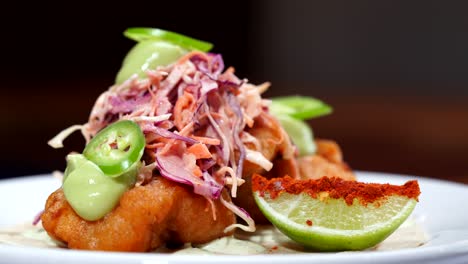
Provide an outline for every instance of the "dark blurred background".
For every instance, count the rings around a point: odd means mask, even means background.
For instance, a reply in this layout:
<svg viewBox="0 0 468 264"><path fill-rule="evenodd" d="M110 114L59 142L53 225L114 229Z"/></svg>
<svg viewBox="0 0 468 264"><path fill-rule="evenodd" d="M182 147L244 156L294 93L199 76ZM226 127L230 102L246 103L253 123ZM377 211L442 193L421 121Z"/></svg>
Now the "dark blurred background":
<svg viewBox="0 0 468 264"><path fill-rule="evenodd" d="M273 85L265 96L293 94L311 95L322 99L335 107L332 115L310 121L317 137L335 139L342 147L347 161L354 169L409 174L439 178L468 183L468 28L468 1L294 1L266 0L256 1L239 0L235 1L165 1L95 2L91 4L65 1L61 2L13 3L8 8L2 7L1 28L0 136L2 140L0 155L0 178L51 172L65 167L64 157L70 150L82 151L84 141L78 133L66 140L64 149L54 150L45 143L59 131L73 124L85 122L97 96L112 84L124 56L134 43L121 34L127 27L144 26L164 28L215 43L214 52L222 53L226 64L235 66L238 75L256 83L271 81Z"/></svg>

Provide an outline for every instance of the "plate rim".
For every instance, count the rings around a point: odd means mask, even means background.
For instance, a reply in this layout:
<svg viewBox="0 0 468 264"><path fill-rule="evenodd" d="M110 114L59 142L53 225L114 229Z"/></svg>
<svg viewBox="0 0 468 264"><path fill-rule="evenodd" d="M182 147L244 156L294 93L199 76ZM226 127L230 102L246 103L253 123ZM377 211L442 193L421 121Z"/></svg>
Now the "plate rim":
<svg viewBox="0 0 468 264"><path fill-rule="evenodd" d="M376 261L388 261L397 255L398 261L418 261L443 259L449 257L453 258L463 256L468 256L468 238L466 239L446 244L440 245L383 251L365 251L322 253L318 252L308 253L286 254L263 254L243 256L237 255L182 255L151 253L114 252L73 250L58 248L41 248L29 246L21 246L5 244L0 244L0 254L2 258L9 257L12 259L24 259L39 258L47 256L47 261L67 259L71 257L77 262L88 261L92 259L101 263L112 261L141 261L151 263L162 263L159 261L182 262L190 261L211 262L273 263L280 263L291 260L293 258L295 262L320 263L338 263L359 261L359 263L372 263ZM451 187L468 189L468 184L421 176L383 172L365 171L356 170L357 178L369 178L382 177L384 179L393 178L389 181L404 181L413 179L420 180L422 185L423 183L441 184ZM52 180L51 173L45 173L4 179L0 180L0 185L24 181L28 181L32 178L39 181Z"/></svg>

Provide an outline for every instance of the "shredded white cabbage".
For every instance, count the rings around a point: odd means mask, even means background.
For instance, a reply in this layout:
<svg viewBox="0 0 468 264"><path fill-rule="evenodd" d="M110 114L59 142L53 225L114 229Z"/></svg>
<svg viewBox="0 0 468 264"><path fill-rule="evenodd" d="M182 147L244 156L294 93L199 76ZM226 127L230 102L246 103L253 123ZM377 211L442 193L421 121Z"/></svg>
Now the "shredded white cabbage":
<svg viewBox="0 0 468 264"><path fill-rule="evenodd" d="M257 151L249 150L251 149L246 149L246 160L247 160L260 166L267 171L270 171L273 166L273 163L268 160L263 154Z"/></svg>
<svg viewBox="0 0 468 264"><path fill-rule="evenodd" d="M229 173L230 177L225 177L225 184L227 185L231 185L231 196L234 198L238 197L237 196L237 187L242 185L246 181L241 178L238 178L233 168L226 166L223 167L217 171L217 174L224 175L225 173Z"/></svg>
<svg viewBox="0 0 468 264"><path fill-rule="evenodd" d="M82 125L73 125L63 130L53 138L52 139L48 141L48 145L49 145L54 148L58 149L63 147L63 142L67 137L73 133L78 130L82 130L84 126Z"/></svg>
<svg viewBox="0 0 468 264"><path fill-rule="evenodd" d="M225 200L221 195L220 199L221 203L235 214L244 220L247 224L247 227L246 225L238 224L233 224L225 228L224 231L226 233L231 231L235 229L235 228L239 228L245 231L250 232L255 232L256 228L254 220L248 215L248 213L242 210L231 202Z"/></svg>
<svg viewBox="0 0 468 264"><path fill-rule="evenodd" d="M138 116L130 117L126 118L125 116L121 119L128 119L137 122L145 121L148 122L158 122L162 121L167 120L171 117L172 114L162 114L164 115L152 116Z"/></svg>
<svg viewBox="0 0 468 264"><path fill-rule="evenodd" d="M243 131L241 134L241 139L243 143L252 143L254 146L256 151L257 150L261 149L261 146L259 140L246 131Z"/></svg>

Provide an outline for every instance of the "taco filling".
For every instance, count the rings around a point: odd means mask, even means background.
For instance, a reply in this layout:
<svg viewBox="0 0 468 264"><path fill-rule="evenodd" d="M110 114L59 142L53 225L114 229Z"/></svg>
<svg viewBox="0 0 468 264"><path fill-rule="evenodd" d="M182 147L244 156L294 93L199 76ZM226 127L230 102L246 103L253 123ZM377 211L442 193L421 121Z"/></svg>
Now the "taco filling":
<svg viewBox="0 0 468 264"><path fill-rule="evenodd" d="M221 54L209 53L163 37L148 36L148 39L139 39L140 43L164 43L178 47L181 51L172 62L156 63L156 66L137 70L126 79L115 84L97 98L87 123L66 129L48 143L54 147L62 147L62 141L74 131L80 130L87 142L84 152L68 154L62 188L51 194L47 201L45 210L41 218L43 226L50 236L65 243L69 248L120 251L149 251L164 245L177 245L185 243L204 243L220 237L231 235L236 228L255 232L255 223L267 223L252 197L251 176L257 173L270 177L282 177L286 175L300 179L314 179L329 175L355 181L355 176L343 160L339 146L331 140L313 140L315 150L300 154L294 139L287 132L281 119L271 111L271 100L261 97L270 84L254 85L236 76L233 67L225 68Z"/></svg>

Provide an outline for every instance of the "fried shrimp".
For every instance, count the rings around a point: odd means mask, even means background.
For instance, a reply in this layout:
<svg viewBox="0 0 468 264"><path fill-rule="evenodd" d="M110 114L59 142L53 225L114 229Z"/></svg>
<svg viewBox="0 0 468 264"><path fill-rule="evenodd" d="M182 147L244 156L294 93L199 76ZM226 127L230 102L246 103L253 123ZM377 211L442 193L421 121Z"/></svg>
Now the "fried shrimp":
<svg viewBox="0 0 468 264"><path fill-rule="evenodd" d="M42 217L42 223L50 236L67 244L68 248L96 250L145 252L159 247L167 243L202 243L231 234L223 232L225 228L235 222L234 214L221 204L219 200L213 201L213 206L202 196L195 194L188 188L160 177L155 177L149 184L132 188L121 197L119 205L110 213L100 220L92 222L85 220L78 216L66 200L62 190L58 189L47 200L45 212ZM216 219L212 216L214 208ZM224 194L225 199L229 199L225 192Z"/></svg>
<svg viewBox="0 0 468 264"><path fill-rule="evenodd" d="M342 179L355 181L356 177L348 165L343 161L342 152L338 144L331 140L325 140L321 139L316 141L317 147L317 154L302 157L297 160L299 171L299 177L302 179L317 179L325 176L341 178Z"/></svg>
<svg viewBox="0 0 468 264"><path fill-rule="evenodd" d="M280 132L282 129L271 115L264 114L257 118L254 126L249 132L256 137L260 144L263 155L273 161L273 169L267 172L260 167L253 164L246 163L243 177L246 181L244 185L239 188L239 197L233 200L248 212L257 223L267 224L268 221L259 209L252 195L252 185L251 178L253 174L258 173L262 174L269 178L283 177L287 175L294 178L303 179L317 179L326 176L331 176L347 180L356 180L355 175L343 160L341 149L337 143L331 140L316 140L317 150L316 154L306 156L298 158L293 157L288 159L284 158L289 146L289 138L282 138Z"/></svg>

